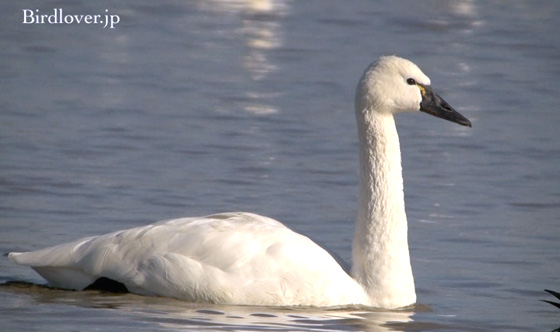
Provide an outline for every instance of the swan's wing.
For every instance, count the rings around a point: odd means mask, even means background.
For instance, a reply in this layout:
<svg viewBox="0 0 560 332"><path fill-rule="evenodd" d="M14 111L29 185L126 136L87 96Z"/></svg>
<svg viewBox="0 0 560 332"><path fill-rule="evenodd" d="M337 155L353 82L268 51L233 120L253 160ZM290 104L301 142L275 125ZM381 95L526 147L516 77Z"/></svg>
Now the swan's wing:
<svg viewBox="0 0 560 332"><path fill-rule="evenodd" d="M132 292L150 295L168 296L190 300L223 303L266 304L308 304L327 305L334 301L341 301L341 297L355 297L362 291L329 254L306 237L292 231L279 222L262 216L245 213L225 213L206 217L177 219L94 237L86 238L69 243L29 253L13 253L9 256L15 263L31 266L54 286L76 289L83 289L102 276L122 283Z"/></svg>
<svg viewBox="0 0 560 332"><path fill-rule="evenodd" d="M31 252L9 254L9 258L17 264L32 267L54 286L73 289L83 289L101 276L118 280L131 275L151 257L174 253L204 260L210 260L208 264L227 261L232 259L218 254L215 241L219 237L224 237L224 230L230 230L234 223L237 229L236 233L243 233L247 235L256 230L271 227L282 228L282 224L271 219L251 214L230 213L196 218L185 218L163 221L153 224L98 236L87 237L71 242ZM237 238L233 233L230 241ZM221 252L220 254L235 254Z"/></svg>

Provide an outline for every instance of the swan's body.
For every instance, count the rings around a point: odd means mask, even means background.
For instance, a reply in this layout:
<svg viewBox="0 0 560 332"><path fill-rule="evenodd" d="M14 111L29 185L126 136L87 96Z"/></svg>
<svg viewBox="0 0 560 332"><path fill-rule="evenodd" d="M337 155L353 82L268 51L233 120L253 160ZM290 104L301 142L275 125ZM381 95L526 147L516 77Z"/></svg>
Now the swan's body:
<svg viewBox="0 0 560 332"><path fill-rule="evenodd" d="M335 261L329 254L306 237L292 231L277 221L258 215L246 213L224 213L206 217L177 219L84 239L35 252L14 256L16 262L32 266L54 286L75 289L84 289L101 276L124 283L129 291L140 294L173 297L191 301L260 305L305 305L326 306L341 303L362 303L365 299L361 288Z"/></svg>
<svg viewBox="0 0 560 332"><path fill-rule="evenodd" d="M193 301L235 304L333 306L356 304L384 308L398 308L415 303L416 297L409 255L399 141L393 117L396 112L420 110L470 127L470 122L457 113L442 99L431 91L429 79L411 61L391 56L381 58L366 70L358 85L356 95L356 114L360 144L360 195L358 217L353 245L353 263L351 275L347 274L331 255L308 238L292 231L279 222L269 218L249 213L227 213L197 218L183 218L84 239L37 251L25 253L11 253L8 257L18 264L31 266L54 286L72 289L83 289L103 277L122 283L129 291L141 294L173 297Z"/></svg>

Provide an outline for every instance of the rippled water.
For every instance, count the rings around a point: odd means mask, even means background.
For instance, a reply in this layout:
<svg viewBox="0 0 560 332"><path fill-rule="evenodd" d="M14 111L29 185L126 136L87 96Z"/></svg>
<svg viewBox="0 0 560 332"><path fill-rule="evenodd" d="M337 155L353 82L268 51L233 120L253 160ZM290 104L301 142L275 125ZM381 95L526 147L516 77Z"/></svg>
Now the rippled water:
<svg viewBox="0 0 560 332"><path fill-rule="evenodd" d="M560 118L557 79L560 69L560 43L557 34L558 1L226 1L197 1L43 2L13 1L0 3L0 233L0 252L36 249L74 239L174 217L240 210L269 215L308 235L349 262L357 196L357 141L352 104L355 85L364 68L379 55L395 53L415 61L431 77L434 89L474 123L471 130L421 114L399 116L412 261L420 304L407 311L369 311L359 307L327 311L308 308L264 308L194 304L168 299L89 292L69 292L21 283L0 286L0 320L6 331L114 330L119 331L215 330L548 331L560 326L560 312L540 299L552 299L542 289L560 289L559 241L560 227ZM70 14L118 14L121 20L114 30L92 25L24 25L22 10L28 7L49 15L57 7ZM30 269L15 266L4 256L0 257L0 282L16 281L43 283Z"/></svg>

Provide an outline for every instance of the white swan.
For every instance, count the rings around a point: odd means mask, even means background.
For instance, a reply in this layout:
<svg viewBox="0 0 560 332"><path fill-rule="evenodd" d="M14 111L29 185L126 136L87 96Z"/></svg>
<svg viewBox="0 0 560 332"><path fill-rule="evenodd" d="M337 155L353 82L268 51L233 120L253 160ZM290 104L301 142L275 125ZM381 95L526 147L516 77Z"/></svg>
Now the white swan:
<svg viewBox="0 0 560 332"><path fill-rule="evenodd" d="M135 293L171 297L193 301L229 304L331 306L356 304L382 308L396 308L415 304L416 296L409 254L399 141L393 116L396 112L421 111L467 126L472 124L431 90L429 78L412 62L395 56L384 56L372 64L364 73L357 87L355 104L360 146L360 179L359 208L353 244L353 267L350 275L322 248L306 237L294 232L276 220L249 213L224 213L204 217L176 219L84 239L28 253L10 253L9 258L16 263L32 267L53 286L71 289L84 289L98 280L116 281Z"/></svg>

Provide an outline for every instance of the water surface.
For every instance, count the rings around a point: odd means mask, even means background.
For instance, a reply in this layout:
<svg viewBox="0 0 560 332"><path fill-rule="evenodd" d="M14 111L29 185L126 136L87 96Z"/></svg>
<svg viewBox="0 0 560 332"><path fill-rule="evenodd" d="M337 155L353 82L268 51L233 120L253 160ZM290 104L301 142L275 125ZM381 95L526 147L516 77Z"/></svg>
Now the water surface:
<svg viewBox="0 0 560 332"><path fill-rule="evenodd" d="M397 121L401 138L411 253L419 304L412 310L389 312L348 308L328 311L306 308L261 308L192 304L168 299L62 291L20 284L0 286L0 319L8 331L86 330L259 330L548 331L560 325L559 311L539 299L550 299L544 288L560 290L558 255L560 227L560 145L557 79L560 69L560 45L556 30L559 7L557 1L352 1L211 1L62 2L11 1L0 4L0 208L0 252L31 250L71 240L169 218L242 210L268 215L311 237L349 262L357 197L357 141L353 111L354 87L364 68L381 54L397 54L414 60L431 78L434 89L474 123L472 130L422 114L402 114ZM22 25L23 8L37 8L46 14L56 7L75 14L103 14L105 9L121 17L115 30L92 25ZM0 258L0 281L44 282L32 271Z"/></svg>

